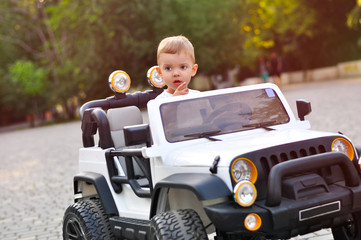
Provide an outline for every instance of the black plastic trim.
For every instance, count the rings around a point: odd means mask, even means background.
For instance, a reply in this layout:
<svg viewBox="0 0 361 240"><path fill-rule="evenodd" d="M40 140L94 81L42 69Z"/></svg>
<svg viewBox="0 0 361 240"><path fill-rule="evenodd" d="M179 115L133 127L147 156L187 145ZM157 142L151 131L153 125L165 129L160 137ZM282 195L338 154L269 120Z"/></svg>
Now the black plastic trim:
<svg viewBox="0 0 361 240"><path fill-rule="evenodd" d="M140 124L136 125L130 126L125 126L123 129L124 133L124 137L126 146L129 146L143 144L145 143L149 148L151 145L152 139L151 137L149 124Z"/></svg>
<svg viewBox="0 0 361 240"><path fill-rule="evenodd" d="M109 124L108 119L106 114L103 109L98 108L93 109L87 109L84 114L82 121L82 126L81 126L83 133L82 132L83 146L86 147L90 147L94 146L94 136L98 128L99 132L99 145L102 149L106 149L114 146L111 136Z"/></svg>
<svg viewBox="0 0 361 240"><path fill-rule="evenodd" d="M334 165L339 165L343 173L346 185L346 186L350 187L354 187L359 186L359 176L357 171L353 164L350 160L345 154L336 152L330 152L296 159L289 161L283 162L276 165L272 168L268 177L268 183L266 205L269 206L277 206L281 203L282 193L282 178L288 175L294 174L321 168Z"/></svg>
<svg viewBox="0 0 361 240"><path fill-rule="evenodd" d="M150 170L150 166L149 159L145 159L142 155L141 149L132 149L114 150L110 149L105 152L109 176L111 180L113 188L119 194L122 190L121 184L129 184L134 192L138 197L147 198L151 198L152 186L152 182ZM110 170L115 168L113 157L121 156L125 158L126 165L126 169L127 173L126 176L117 176L114 171ZM145 189L140 186L134 174L133 160L135 160L148 180L149 184L149 189Z"/></svg>
<svg viewBox="0 0 361 240"><path fill-rule="evenodd" d="M150 218L156 214L157 203L161 188L169 188L186 189L192 191L197 197L201 201L215 199L224 197L228 197L232 196L232 194L228 187L221 178L211 174L201 173L185 173L181 174L175 174L168 177L160 181L155 185L153 193L151 211Z"/></svg>
<svg viewBox="0 0 361 240"><path fill-rule="evenodd" d="M301 121L303 121L305 120L305 116L312 112L311 105L311 103L309 101L305 100L296 100L296 104L297 108L298 116L299 117Z"/></svg>
<svg viewBox="0 0 361 240"><path fill-rule="evenodd" d="M265 205L265 201L257 201L252 206L244 208L232 201L225 202L213 205L203 206L207 215L218 230L227 233L248 232L244 225L244 220L249 213L256 213L262 218L262 226L255 233L267 235L267 238L287 238L287 239L297 235L301 235L319 230L322 228L329 228L340 225L340 223L345 222L351 212L360 211L360 207L355 205L353 202L361 197L360 186L352 188L353 192L342 186L335 186L332 192L313 196L315 197L299 200L295 200L284 198L280 205L276 207L269 207ZM330 212L326 211L325 214L305 221L300 221L299 215L303 210L325 205L339 200L342 203L341 210L336 212ZM224 216L227 216L227 221L224 220Z"/></svg>
<svg viewBox="0 0 361 240"><path fill-rule="evenodd" d="M327 152L331 152L331 144L335 139L340 137L340 135L332 135L328 136L304 140L262 149L259 149L255 151L246 153L235 157L233 161L239 158L246 158L252 161L255 165L258 171L258 177L255 185L258 193L257 200L265 200L268 186L268 178L270 170L276 165L283 162L292 161L301 157L312 156ZM324 168L309 171L318 174L325 180L328 185L341 181L344 181L343 173L338 165L331 165ZM357 154L355 156L352 161L360 177L360 173ZM229 173L233 188L236 184L231 175L231 168L232 164L230 164Z"/></svg>
<svg viewBox="0 0 361 240"><path fill-rule="evenodd" d="M99 129L99 145L102 149L106 149L114 146L111 136L109 124L106 113L104 111L112 108L116 108L128 106L137 106L138 108L142 108L146 107L148 101L158 96L164 89L154 88L153 91L138 92L130 94L116 94L115 96L104 99L91 101L84 104L80 109L80 114L82 121L82 131L83 147L90 147L94 146L94 136Z"/></svg>
<svg viewBox="0 0 361 240"><path fill-rule="evenodd" d="M121 217L115 216L117 217L111 217L109 220L114 233L116 237L121 239L136 240L144 240L151 239L150 234L150 220L135 219L131 218Z"/></svg>
<svg viewBox="0 0 361 240"><path fill-rule="evenodd" d="M138 108L142 108L146 107L148 101L158 96L163 90L164 89L155 88L151 91L138 92L132 93L120 94L104 99L90 101L82 105L80 109L80 115L83 119L83 115L86 109L93 108L102 108L103 110L107 110L112 108L116 108L128 106L137 106Z"/></svg>
<svg viewBox="0 0 361 240"><path fill-rule="evenodd" d="M99 197L105 210L106 214L114 215L118 215L118 211L112 195L109 188L106 180L104 176L100 174L92 172L82 172L77 174L74 177L74 194L78 194L78 184L81 180L82 181L93 184L95 187Z"/></svg>

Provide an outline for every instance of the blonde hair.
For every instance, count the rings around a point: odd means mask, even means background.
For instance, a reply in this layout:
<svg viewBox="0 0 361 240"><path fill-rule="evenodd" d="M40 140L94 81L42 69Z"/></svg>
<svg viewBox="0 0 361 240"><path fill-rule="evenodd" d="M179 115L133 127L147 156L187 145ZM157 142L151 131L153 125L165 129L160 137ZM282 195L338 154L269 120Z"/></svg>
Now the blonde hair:
<svg viewBox="0 0 361 240"><path fill-rule="evenodd" d="M161 53L177 54L183 51L188 55L190 56L193 62L194 63L195 63L195 59L194 48L191 42L185 37L180 35L181 36L175 36L164 38L159 44L157 52L157 61L159 61L159 57Z"/></svg>

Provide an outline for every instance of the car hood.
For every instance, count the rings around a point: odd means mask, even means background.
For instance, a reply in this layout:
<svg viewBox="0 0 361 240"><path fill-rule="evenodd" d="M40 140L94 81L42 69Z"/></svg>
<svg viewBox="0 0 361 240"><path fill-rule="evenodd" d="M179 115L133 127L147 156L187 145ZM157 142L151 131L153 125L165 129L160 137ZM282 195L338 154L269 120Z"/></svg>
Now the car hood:
<svg viewBox="0 0 361 240"><path fill-rule="evenodd" d="M256 133L250 134L233 134L214 136L222 141L211 141L207 139L200 139L192 140L194 143L186 145L182 142L181 144L172 144L172 147L163 150L162 156L164 165L179 166L190 166L194 167L199 166L211 166L216 156L220 156L219 167L228 167L230 163L235 157L245 153L284 144L313 139L325 136L330 136L336 134L317 131L307 130L294 130L294 129L267 131L262 129Z"/></svg>

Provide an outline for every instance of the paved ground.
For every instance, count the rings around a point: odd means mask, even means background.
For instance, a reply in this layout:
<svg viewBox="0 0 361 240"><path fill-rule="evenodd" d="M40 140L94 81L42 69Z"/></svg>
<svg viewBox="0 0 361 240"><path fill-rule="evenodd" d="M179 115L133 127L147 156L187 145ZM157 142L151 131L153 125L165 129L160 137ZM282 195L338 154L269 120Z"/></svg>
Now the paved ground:
<svg viewBox="0 0 361 240"><path fill-rule="evenodd" d="M0 239L4 240L21 239L62 239L61 235L62 217L66 207L72 203L72 176L77 172L77 160L78 150L81 145L81 139L80 122L75 122L66 124L4 133L0 134L0 226Z"/></svg>
<svg viewBox="0 0 361 240"><path fill-rule="evenodd" d="M66 207L72 203L72 177L77 171L78 150L81 145L81 139L80 122L74 122L65 124L0 133L0 240L7 240L19 239L24 240L51 239L62 239L62 218ZM361 144L361 79L346 80L314 84L284 87L284 92L290 103L291 107L295 109L295 99L304 98L311 101L313 110L310 116L305 118L310 120L313 129L332 131L340 131L346 134L355 142ZM293 239L331 240L330 230L326 229L309 235L297 237Z"/></svg>

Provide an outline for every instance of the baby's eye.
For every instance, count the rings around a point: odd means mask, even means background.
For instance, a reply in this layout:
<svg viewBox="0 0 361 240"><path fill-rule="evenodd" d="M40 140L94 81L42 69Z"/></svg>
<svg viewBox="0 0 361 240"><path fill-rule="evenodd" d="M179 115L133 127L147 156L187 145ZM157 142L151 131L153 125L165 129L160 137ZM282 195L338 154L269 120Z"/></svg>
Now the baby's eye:
<svg viewBox="0 0 361 240"><path fill-rule="evenodd" d="M181 68L182 70L186 70L188 67L186 65L182 65Z"/></svg>
<svg viewBox="0 0 361 240"><path fill-rule="evenodd" d="M166 66L163 68L167 71L171 71L172 68L170 66Z"/></svg>

